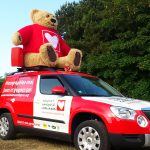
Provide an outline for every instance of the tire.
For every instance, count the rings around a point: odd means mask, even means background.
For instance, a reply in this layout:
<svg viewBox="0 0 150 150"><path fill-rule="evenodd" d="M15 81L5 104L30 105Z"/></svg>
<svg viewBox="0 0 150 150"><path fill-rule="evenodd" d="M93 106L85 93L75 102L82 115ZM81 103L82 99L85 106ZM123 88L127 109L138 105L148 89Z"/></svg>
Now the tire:
<svg viewBox="0 0 150 150"><path fill-rule="evenodd" d="M110 150L110 146L108 138L108 134L105 126L102 122L95 120L89 120L85 121L80 124L79 124L74 133L74 144L77 150Z"/></svg>
<svg viewBox="0 0 150 150"><path fill-rule="evenodd" d="M14 139L16 134L15 131L14 125L11 114L9 113L3 113L0 117L0 138L4 140L9 140Z"/></svg>

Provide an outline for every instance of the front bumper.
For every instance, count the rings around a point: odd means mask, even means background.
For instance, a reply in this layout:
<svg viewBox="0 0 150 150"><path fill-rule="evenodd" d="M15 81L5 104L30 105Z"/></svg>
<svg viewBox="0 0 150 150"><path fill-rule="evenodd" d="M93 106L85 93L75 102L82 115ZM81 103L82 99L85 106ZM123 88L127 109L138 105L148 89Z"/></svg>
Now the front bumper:
<svg viewBox="0 0 150 150"><path fill-rule="evenodd" d="M145 134L145 142L144 147L150 147L150 134Z"/></svg>
<svg viewBox="0 0 150 150"><path fill-rule="evenodd" d="M137 134L110 134L109 136L111 144L115 147L134 147L132 148L141 147L150 147L150 134L139 134L141 135Z"/></svg>

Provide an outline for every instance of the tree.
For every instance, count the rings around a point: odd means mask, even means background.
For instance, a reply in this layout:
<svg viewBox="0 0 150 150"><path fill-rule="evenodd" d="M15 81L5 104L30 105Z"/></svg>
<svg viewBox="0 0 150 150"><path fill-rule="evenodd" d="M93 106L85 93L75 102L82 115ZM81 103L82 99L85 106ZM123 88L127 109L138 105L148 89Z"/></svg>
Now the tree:
<svg viewBox="0 0 150 150"><path fill-rule="evenodd" d="M0 88L4 80L2 76L0 76Z"/></svg>
<svg viewBox="0 0 150 150"><path fill-rule="evenodd" d="M150 95L150 39L150 9L148 0L141 0L143 1L135 0L93 0L82 0L78 3L65 4L56 14L58 16L62 16L60 19L59 31L66 34L63 35L65 39L72 47L76 47L82 50L84 55L82 69L82 71L96 75L107 81L114 86L125 95L136 98L149 99Z"/></svg>

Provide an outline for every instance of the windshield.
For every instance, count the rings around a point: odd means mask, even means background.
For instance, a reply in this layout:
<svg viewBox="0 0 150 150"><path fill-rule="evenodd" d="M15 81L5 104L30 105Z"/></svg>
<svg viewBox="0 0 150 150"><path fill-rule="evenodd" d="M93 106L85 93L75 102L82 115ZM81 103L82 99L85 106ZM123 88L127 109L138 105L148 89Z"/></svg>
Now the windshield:
<svg viewBox="0 0 150 150"><path fill-rule="evenodd" d="M106 97L115 96L123 96L122 94L118 92L118 91L102 80L97 78L89 77L74 75L64 75L65 80L66 80L76 93L81 96L108 96Z"/></svg>

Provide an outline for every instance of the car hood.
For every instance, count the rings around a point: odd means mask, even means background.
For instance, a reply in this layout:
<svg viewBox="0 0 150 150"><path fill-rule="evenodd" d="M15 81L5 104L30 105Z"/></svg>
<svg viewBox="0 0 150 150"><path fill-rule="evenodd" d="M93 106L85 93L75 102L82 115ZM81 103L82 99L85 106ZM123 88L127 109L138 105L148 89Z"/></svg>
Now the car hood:
<svg viewBox="0 0 150 150"><path fill-rule="evenodd" d="M118 106L125 107L136 110L150 110L150 102L136 99L129 98L125 97L120 97L115 96L111 97L81 97L85 100L87 100L99 102L112 105L113 106Z"/></svg>

